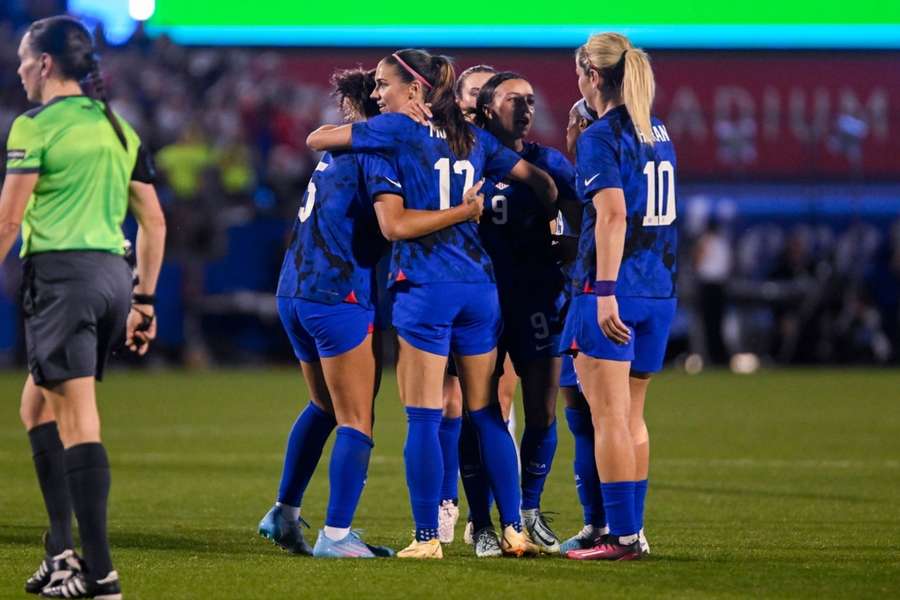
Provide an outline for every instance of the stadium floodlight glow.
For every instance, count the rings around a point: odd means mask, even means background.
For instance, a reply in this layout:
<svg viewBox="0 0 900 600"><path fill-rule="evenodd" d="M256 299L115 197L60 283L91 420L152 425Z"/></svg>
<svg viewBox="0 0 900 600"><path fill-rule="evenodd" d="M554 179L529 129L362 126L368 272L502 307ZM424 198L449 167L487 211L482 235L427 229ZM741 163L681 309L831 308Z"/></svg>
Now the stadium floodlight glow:
<svg viewBox="0 0 900 600"><path fill-rule="evenodd" d="M115 45L124 44L130 39L137 27L136 21L129 13L133 0L68 0L67 8L70 13L80 18L92 29L100 22L103 26L103 33L108 44Z"/></svg>
<svg viewBox="0 0 900 600"><path fill-rule="evenodd" d="M807 48L865 48L900 49L900 3L877 0L855 0L851 11L844 0L757 0L749 11L746 5L707 0L677 3L669 0L647 0L641 3L606 3L600 11L593 0L569 0L563 10L546 11L536 0L496 0L472 10L423 10L421 5L410 0L396 0L389 4L360 0L344 0L339 11L327 2L297 2L293 0L264 0L253 3L212 0L156 0L156 11L146 24L150 35L168 34L178 43L210 45L321 46L343 47L390 46L499 47L576 47L595 31L619 31L629 36L636 44L653 48L737 48L760 49Z"/></svg>
<svg viewBox="0 0 900 600"><path fill-rule="evenodd" d="M132 18L138 21L145 21L151 18L155 12L156 6L155 0L129 0L128 4L129 14Z"/></svg>

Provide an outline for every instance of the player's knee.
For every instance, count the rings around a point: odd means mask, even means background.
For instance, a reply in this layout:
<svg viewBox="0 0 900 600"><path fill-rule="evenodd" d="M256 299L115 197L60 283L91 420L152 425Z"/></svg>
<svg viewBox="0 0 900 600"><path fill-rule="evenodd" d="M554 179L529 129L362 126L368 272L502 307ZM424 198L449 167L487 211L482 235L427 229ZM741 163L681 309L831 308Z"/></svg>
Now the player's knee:
<svg viewBox="0 0 900 600"><path fill-rule="evenodd" d="M67 448L76 445L86 443L93 443L101 441L99 420L81 419L71 419L67 421L61 420L58 421L59 434L64 446Z"/></svg>
<svg viewBox="0 0 900 600"><path fill-rule="evenodd" d="M649 441L649 433L643 417L633 418L629 419L628 424L630 433L635 445L643 444Z"/></svg>

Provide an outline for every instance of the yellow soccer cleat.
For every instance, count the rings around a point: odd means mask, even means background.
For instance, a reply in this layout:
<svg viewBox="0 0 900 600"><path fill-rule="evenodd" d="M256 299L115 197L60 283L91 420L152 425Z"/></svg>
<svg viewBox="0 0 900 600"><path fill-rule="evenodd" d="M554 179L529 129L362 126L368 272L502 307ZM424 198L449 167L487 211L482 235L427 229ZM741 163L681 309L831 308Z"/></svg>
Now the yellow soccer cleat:
<svg viewBox="0 0 900 600"><path fill-rule="evenodd" d="M513 526L510 525L504 528L500 546L504 555L517 557L528 556L536 556L540 554L540 547L534 543L525 531L518 532Z"/></svg>
<svg viewBox="0 0 900 600"><path fill-rule="evenodd" d="M420 542L415 540L407 547L397 553L397 558L432 559L443 559L443 554L441 544L437 537L426 541Z"/></svg>

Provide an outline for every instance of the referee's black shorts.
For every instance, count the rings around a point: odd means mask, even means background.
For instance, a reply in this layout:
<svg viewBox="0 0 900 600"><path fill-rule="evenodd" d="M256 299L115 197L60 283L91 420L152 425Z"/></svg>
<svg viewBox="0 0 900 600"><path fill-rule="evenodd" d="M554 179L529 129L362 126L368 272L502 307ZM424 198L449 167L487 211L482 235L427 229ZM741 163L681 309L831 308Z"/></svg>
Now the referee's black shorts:
<svg viewBox="0 0 900 600"><path fill-rule="evenodd" d="M132 284L131 269L122 256L100 251L61 251L36 254L25 258L22 295L28 365L36 385L47 386L79 377L94 376L100 381L109 352L124 343L125 327L130 307Z"/></svg>

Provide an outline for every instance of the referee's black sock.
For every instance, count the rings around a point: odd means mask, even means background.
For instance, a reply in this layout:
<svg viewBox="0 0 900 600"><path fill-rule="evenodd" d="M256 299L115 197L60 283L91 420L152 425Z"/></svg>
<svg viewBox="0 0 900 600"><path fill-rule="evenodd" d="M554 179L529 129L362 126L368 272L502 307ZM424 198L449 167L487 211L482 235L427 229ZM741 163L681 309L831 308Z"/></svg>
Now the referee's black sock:
<svg viewBox="0 0 900 600"><path fill-rule="evenodd" d="M100 443L83 443L68 448L65 452L66 476L73 507L78 523L83 555L87 568L87 575L89 579L95 580L104 578L113 569L107 536L107 504L111 481L108 459L104 446Z"/></svg>
<svg viewBox="0 0 900 600"><path fill-rule="evenodd" d="M36 472L49 519L50 527L47 543L47 550L52 556L74 547L72 536L72 506L67 485L63 445L60 438L56 422L53 421L36 426L27 432L31 444Z"/></svg>

